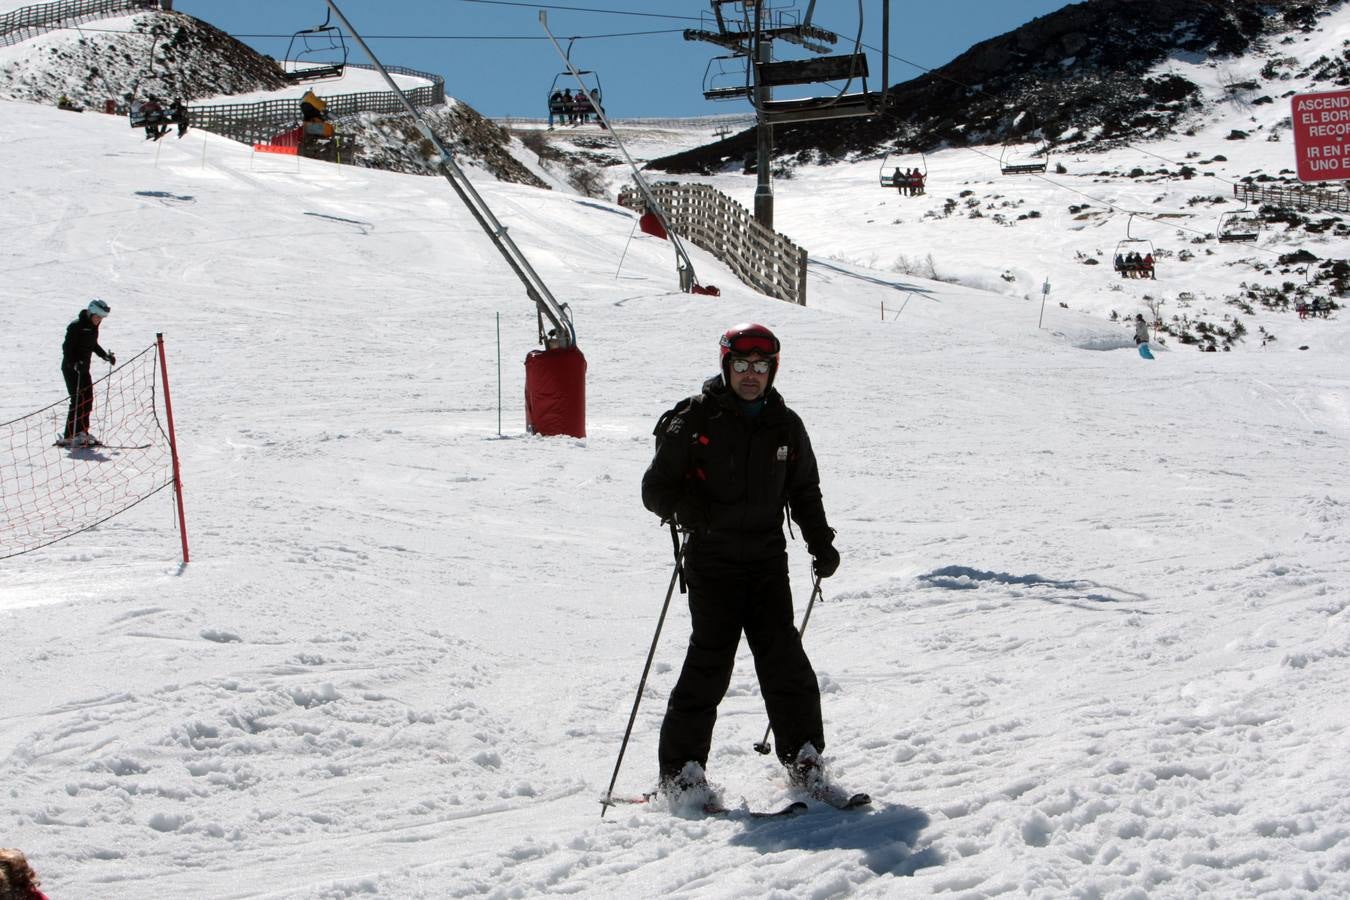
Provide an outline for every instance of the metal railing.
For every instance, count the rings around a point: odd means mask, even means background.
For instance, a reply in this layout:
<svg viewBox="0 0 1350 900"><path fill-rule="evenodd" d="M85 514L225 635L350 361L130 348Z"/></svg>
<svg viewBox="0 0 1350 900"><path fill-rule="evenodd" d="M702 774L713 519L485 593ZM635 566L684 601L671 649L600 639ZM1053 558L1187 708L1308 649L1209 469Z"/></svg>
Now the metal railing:
<svg viewBox="0 0 1350 900"><path fill-rule="evenodd" d="M745 207L708 185L665 182L651 185L652 193L663 207L675 229L691 242L716 256L745 284L767 295L800 305L806 306L806 280L808 253L785 236L760 224ZM620 192L619 203L630 208L642 208L642 197L636 188L625 186Z"/></svg>
<svg viewBox="0 0 1350 900"><path fill-rule="evenodd" d="M190 123L194 127L246 143L265 142L280 132L294 128L300 124L299 100L294 99L245 103L198 105L189 108ZM385 113L401 113L405 111L397 95L391 91L372 91L325 96L327 117L336 120L366 112ZM444 79L439 75L401 67L385 67L392 73L427 79L431 84L403 90L403 94L414 107L440 106L445 100ZM347 68L374 69L370 65L348 63Z"/></svg>
<svg viewBox="0 0 1350 900"><path fill-rule="evenodd" d="M123 15L130 11L161 8L159 0L58 0L58 2L35 4L18 8L0 16L0 46L8 46L47 32L93 19L106 18Z"/></svg>

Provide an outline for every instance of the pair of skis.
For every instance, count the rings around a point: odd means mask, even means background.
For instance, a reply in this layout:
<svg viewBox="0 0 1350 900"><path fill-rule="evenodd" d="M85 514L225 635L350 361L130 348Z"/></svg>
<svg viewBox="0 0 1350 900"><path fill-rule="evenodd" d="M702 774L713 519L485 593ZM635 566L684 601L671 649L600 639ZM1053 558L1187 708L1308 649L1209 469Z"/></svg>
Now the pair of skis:
<svg viewBox="0 0 1350 900"><path fill-rule="evenodd" d="M100 441L80 442L75 442L63 439L57 439L53 446L70 450L89 449L128 450L142 450L151 448L152 444L132 445L116 445L106 444Z"/></svg>
<svg viewBox="0 0 1350 900"><path fill-rule="evenodd" d="M780 808L772 810L749 810L727 807L717 802L707 804L701 809L704 815L734 819L767 819L792 817L809 809L808 804L797 799ZM811 798L825 803L838 810L852 810L871 805L870 795L863 793L850 793L842 791L822 790L810 793ZM648 804L659 796L655 791L634 797L615 797L608 800L608 805L622 804L629 805Z"/></svg>

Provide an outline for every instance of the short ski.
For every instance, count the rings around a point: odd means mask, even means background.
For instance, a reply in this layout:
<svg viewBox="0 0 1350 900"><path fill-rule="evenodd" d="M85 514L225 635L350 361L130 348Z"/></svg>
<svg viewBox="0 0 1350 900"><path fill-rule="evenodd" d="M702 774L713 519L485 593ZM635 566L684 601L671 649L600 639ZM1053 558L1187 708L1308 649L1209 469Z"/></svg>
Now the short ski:
<svg viewBox="0 0 1350 900"><path fill-rule="evenodd" d="M773 810L746 810L738 808L731 808L714 804L705 805L702 810L703 814L710 816L723 816L733 819L745 817L756 819L773 818L786 818L808 810L807 804L801 801L794 801L781 808ZM626 796L612 797L607 801L601 801L606 805L642 805L650 803L659 796L654 792L635 796Z"/></svg>
<svg viewBox="0 0 1350 900"><path fill-rule="evenodd" d="M779 809L770 811L745 810L712 805L704 806L703 813L710 816L726 816L730 818L739 818L745 816L755 819L780 818L791 817L808 809L807 803L799 801L794 801Z"/></svg>
<svg viewBox="0 0 1350 900"><path fill-rule="evenodd" d="M856 809L870 805L872 801L870 795L866 793L856 793L849 795L840 794L836 797L827 796L819 798L836 809L845 810Z"/></svg>
<svg viewBox="0 0 1350 900"><path fill-rule="evenodd" d="M826 787L806 792L807 796L841 810L850 810L869 806L872 801L870 795L866 793L852 793L833 787Z"/></svg>
<svg viewBox="0 0 1350 900"><path fill-rule="evenodd" d="M129 445L111 445L100 442L82 443L74 443L63 440L57 440L53 446L61 448L74 450L87 449L130 450L143 450L152 448L153 444Z"/></svg>

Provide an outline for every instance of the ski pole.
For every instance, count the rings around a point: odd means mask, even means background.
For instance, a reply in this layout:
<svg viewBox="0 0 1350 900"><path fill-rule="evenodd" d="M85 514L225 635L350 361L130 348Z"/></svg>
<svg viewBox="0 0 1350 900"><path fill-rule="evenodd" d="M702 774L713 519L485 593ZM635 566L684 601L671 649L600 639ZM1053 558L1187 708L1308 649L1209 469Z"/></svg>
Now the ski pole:
<svg viewBox="0 0 1350 900"><path fill-rule="evenodd" d="M681 541L677 548L674 569L661 611L643 671L609 786L601 803L602 807L601 818L613 804L612 795L640 704L641 699L669 606L677 581L683 579L682 565L686 542Z"/></svg>
<svg viewBox="0 0 1350 900"><path fill-rule="evenodd" d="M799 638L804 635L814 603L821 593L820 575L815 575L813 591L804 614L803 620L798 632ZM758 753L768 755L772 749L768 739L772 728L772 721L767 727L763 740L753 745L754 750Z"/></svg>
<svg viewBox="0 0 1350 900"><path fill-rule="evenodd" d="M686 585L683 571L681 563L681 559L683 551L678 529L673 519L669 525L671 534L674 554L675 554L676 566L679 578L679 587L681 595L687 593Z"/></svg>

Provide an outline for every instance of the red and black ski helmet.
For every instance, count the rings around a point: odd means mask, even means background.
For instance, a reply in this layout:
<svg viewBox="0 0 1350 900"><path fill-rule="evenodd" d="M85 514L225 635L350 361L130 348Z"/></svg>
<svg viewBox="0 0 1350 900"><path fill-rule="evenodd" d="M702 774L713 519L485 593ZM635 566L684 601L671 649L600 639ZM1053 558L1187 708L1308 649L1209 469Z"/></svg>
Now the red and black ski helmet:
<svg viewBox="0 0 1350 900"><path fill-rule="evenodd" d="M777 371L781 346L773 332L765 326L755 323L741 323L728 329L720 338L720 362L724 380L729 384L729 357L734 356L746 356L757 354L771 361L772 366L766 387L771 386Z"/></svg>

